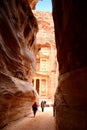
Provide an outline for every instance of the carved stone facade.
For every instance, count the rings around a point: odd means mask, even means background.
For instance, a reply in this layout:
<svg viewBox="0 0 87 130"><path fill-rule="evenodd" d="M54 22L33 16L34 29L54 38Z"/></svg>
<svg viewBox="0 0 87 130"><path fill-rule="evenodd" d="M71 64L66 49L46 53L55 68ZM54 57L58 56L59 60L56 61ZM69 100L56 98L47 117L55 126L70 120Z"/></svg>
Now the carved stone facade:
<svg viewBox="0 0 87 130"><path fill-rule="evenodd" d="M47 12L44 12L34 11L34 15L36 16L39 28L39 32L37 33L36 42L38 46L39 50L39 52L36 59L36 72L34 76L34 80L33 81L34 87L37 91L39 95L39 99L51 99L51 101L54 97L55 90L57 86L58 80L57 81L58 77L58 68L56 52L56 48L54 34L54 27L51 13Z"/></svg>

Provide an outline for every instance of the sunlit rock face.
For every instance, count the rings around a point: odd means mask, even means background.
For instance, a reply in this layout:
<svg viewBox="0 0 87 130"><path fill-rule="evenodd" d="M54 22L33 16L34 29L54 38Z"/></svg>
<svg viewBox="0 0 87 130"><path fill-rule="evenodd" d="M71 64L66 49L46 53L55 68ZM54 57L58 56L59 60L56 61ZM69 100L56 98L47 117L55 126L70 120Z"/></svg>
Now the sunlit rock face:
<svg viewBox="0 0 87 130"><path fill-rule="evenodd" d="M52 13L50 12L36 11L35 10L33 11L35 18L36 16L39 28L39 31L38 31L36 39L38 45L39 44L44 44L49 43L53 45L55 45L55 41L54 30L54 25L52 15Z"/></svg>
<svg viewBox="0 0 87 130"><path fill-rule="evenodd" d="M60 1L62 0L52 0L53 2L53 16L55 27L55 33L57 48L57 56L59 63L59 78L58 82L59 84L55 95L56 109L56 116L57 130L86 130L87 128L87 93L86 95L87 89L87 17L87 3L85 0L81 1L75 0L75 1L70 0L64 1L66 0Z"/></svg>
<svg viewBox="0 0 87 130"><path fill-rule="evenodd" d="M28 0L28 1L30 5L31 9L35 9L36 5L39 0Z"/></svg>
<svg viewBox="0 0 87 130"><path fill-rule="evenodd" d="M35 43L36 34L38 30L37 22L31 11L31 9L27 0L0 0L0 128L9 123L10 121L15 120L28 114L31 113L31 107L32 103L36 98L37 93L35 91L32 86L32 75L35 70L36 58L36 54L38 50Z"/></svg>

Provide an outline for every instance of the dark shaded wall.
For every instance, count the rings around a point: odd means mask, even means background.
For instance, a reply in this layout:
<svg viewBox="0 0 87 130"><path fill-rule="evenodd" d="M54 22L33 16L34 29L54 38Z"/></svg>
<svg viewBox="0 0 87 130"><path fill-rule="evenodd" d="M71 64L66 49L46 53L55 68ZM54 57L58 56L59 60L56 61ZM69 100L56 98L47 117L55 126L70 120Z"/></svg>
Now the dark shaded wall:
<svg viewBox="0 0 87 130"><path fill-rule="evenodd" d="M83 0L52 0L53 8L53 16L55 28L55 36L57 48L57 56L59 64L59 77L58 81L59 83L55 96L56 108L56 112L57 110L56 116L57 130L86 130L87 128L86 122L87 122L87 74L87 1Z"/></svg>

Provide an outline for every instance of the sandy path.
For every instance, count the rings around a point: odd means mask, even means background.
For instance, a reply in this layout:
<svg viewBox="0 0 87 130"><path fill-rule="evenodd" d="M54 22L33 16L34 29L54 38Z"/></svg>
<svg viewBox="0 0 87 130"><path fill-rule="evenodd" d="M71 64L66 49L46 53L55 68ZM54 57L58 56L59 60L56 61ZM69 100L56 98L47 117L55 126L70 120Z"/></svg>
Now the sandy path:
<svg viewBox="0 0 87 130"><path fill-rule="evenodd" d="M7 127L2 130L55 130L55 120L53 116L53 111L52 107L45 108L45 111L43 112L42 113L40 107L37 113L35 118L34 119L33 114L29 117L26 117L17 121L15 121L7 126Z"/></svg>

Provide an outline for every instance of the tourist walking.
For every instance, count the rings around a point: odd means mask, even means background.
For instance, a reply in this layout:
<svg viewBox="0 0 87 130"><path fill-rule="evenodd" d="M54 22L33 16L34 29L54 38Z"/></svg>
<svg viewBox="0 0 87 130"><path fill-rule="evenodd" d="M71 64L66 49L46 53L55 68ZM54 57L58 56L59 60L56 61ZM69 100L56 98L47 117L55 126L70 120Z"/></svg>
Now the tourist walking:
<svg viewBox="0 0 87 130"><path fill-rule="evenodd" d="M34 118L38 109L38 106L36 102L34 102L34 105L33 103L32 108L34 116Z"/></svg>
<svg viewBox="0 0 87 130"><path fill-rule="evenodd" d="M44 105L45 107L44 102L43 100L41 103L41 108L43 113L44 111Z"/></svg>

